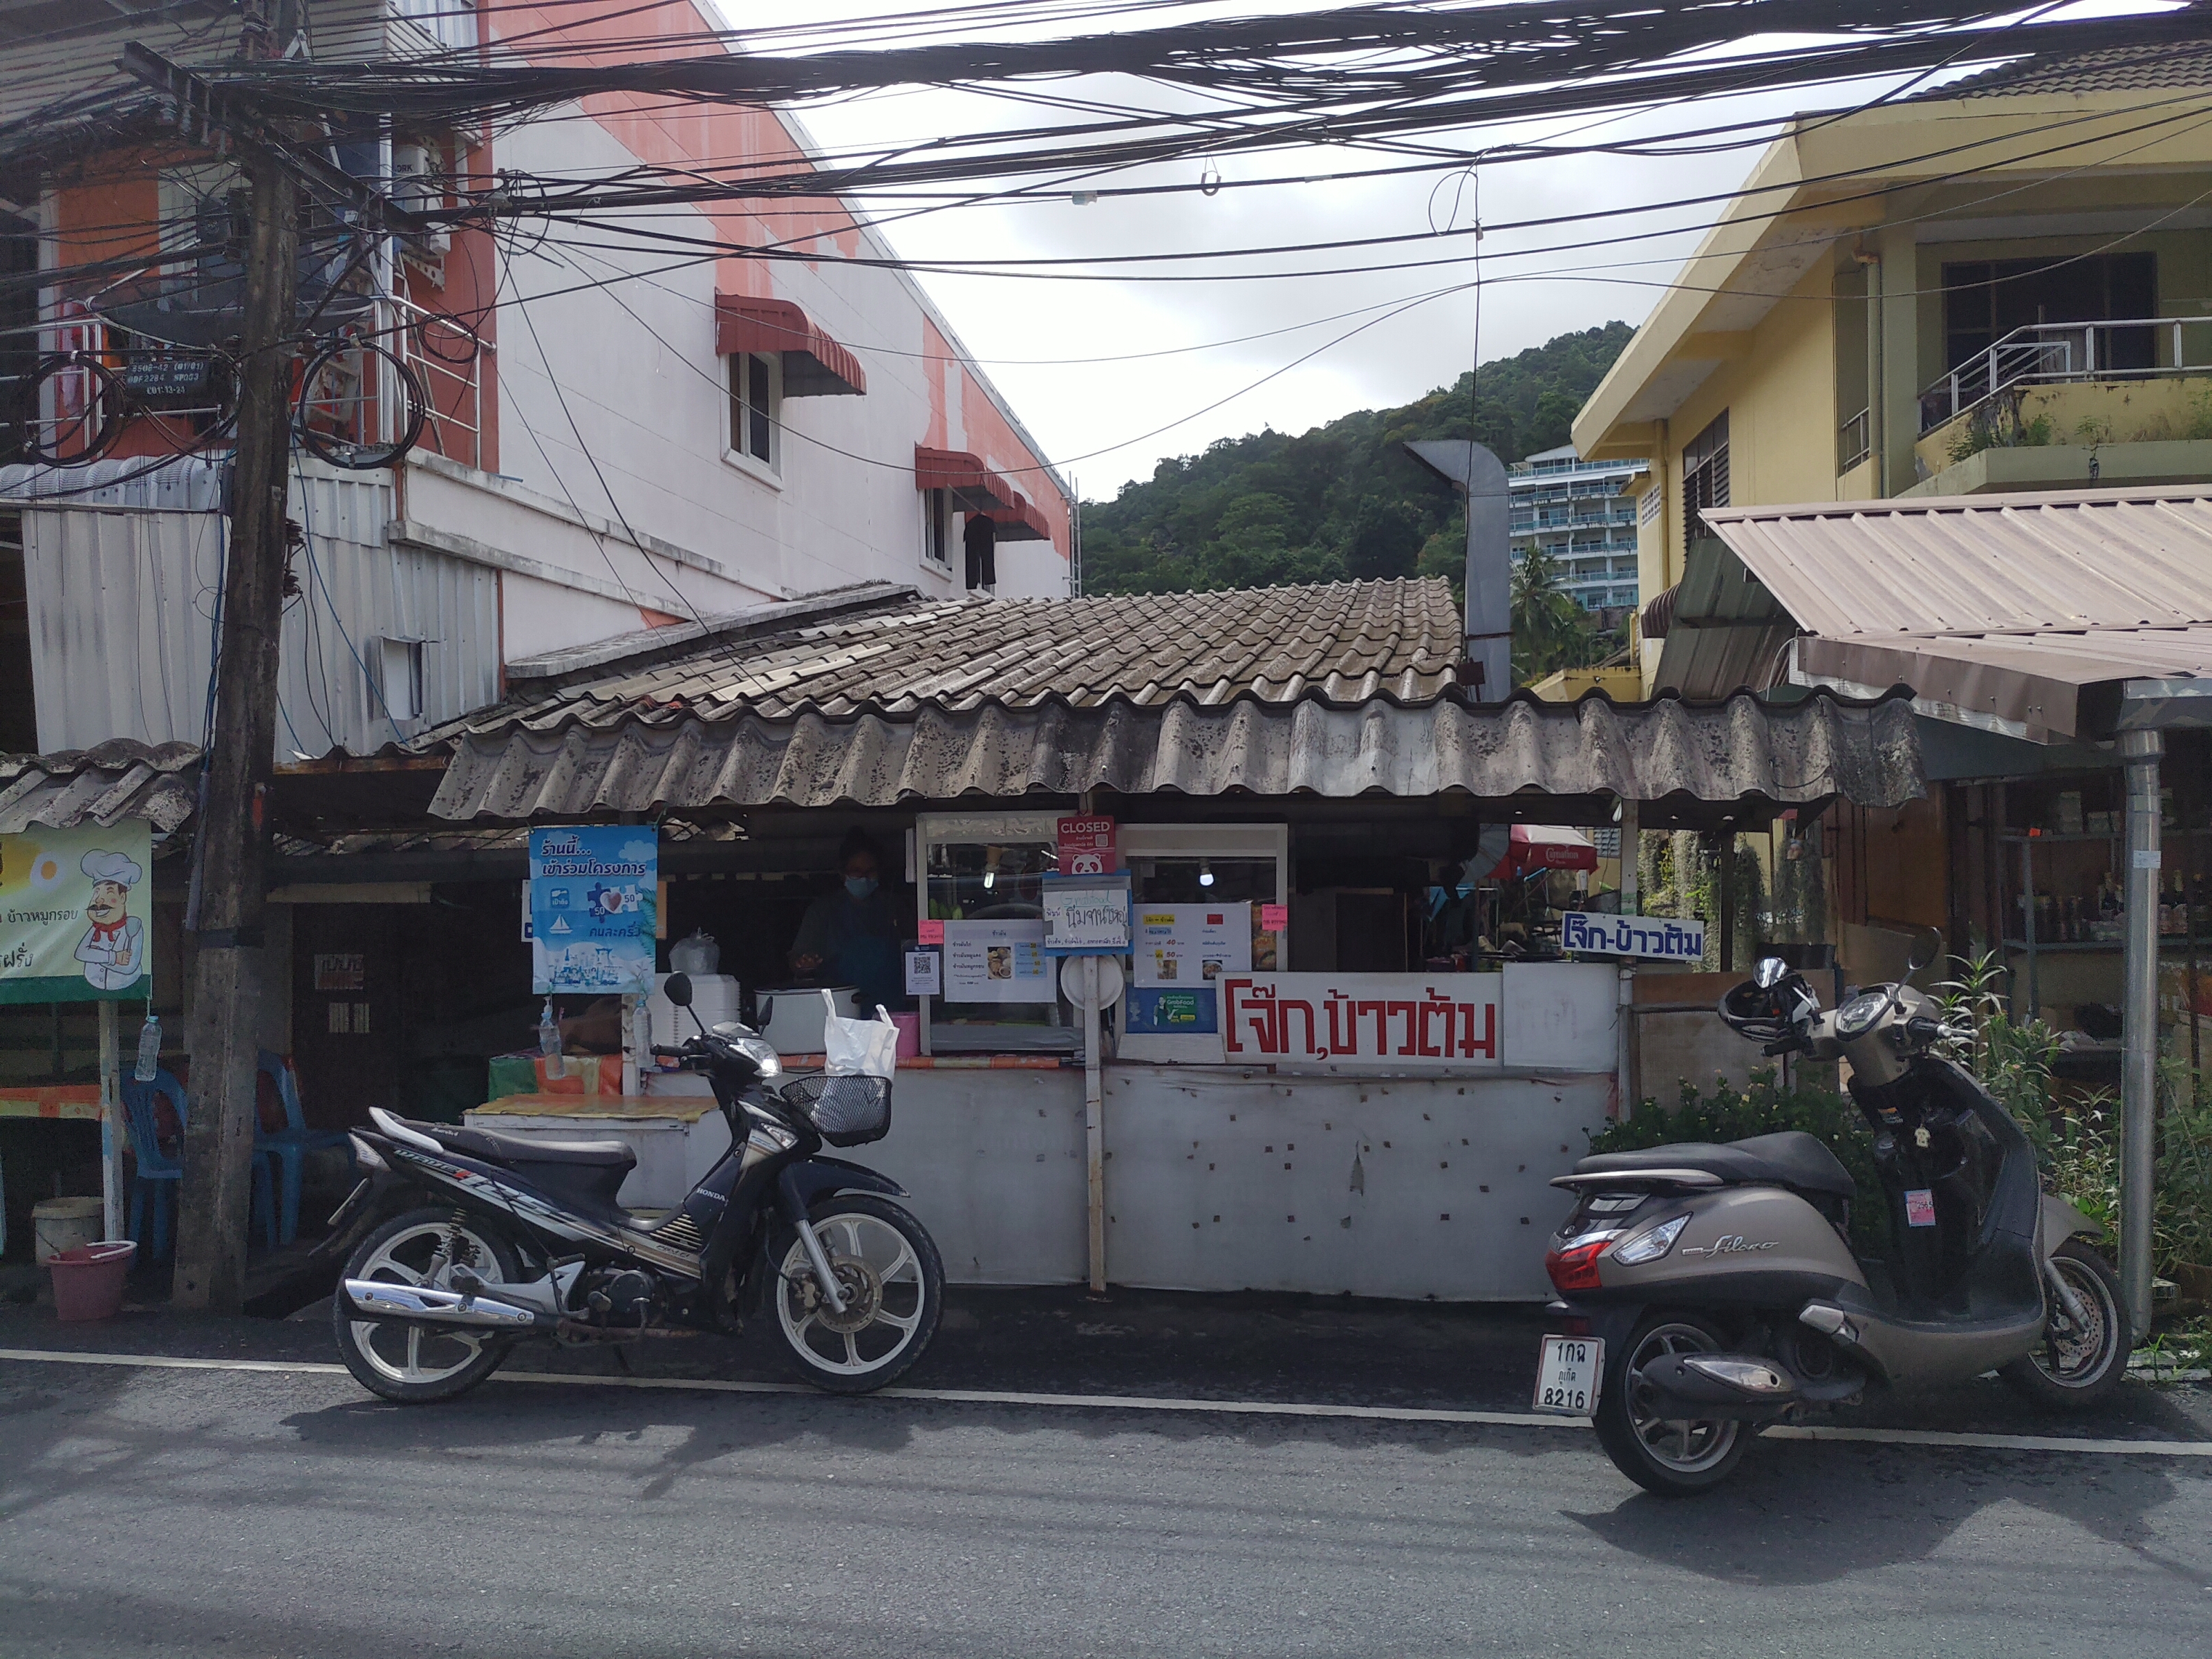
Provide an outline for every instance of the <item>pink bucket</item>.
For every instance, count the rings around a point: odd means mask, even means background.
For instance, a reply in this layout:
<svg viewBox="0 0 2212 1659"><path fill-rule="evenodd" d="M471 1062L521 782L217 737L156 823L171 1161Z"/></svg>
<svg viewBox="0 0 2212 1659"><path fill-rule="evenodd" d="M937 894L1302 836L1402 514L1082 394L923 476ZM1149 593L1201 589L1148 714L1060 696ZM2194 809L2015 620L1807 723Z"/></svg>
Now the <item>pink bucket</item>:
<svg viewBox="0 0 2212 1659"><path fill-rule="evenodd" d="M57 1319L63 1321L99 1321L112 1317L121 1307L125 1279L137 1245L132 1240L99 1243L55 1254L48 1261L52 1275Z"/></svg>
<svg viewBox="0 0 2212 1659"><path fill-rule="evenodd" d="M895 1051L896 1058L902 1060L920 1056L920 1014L915 1012L891 1013L890 1018L899 1033Z"/></svg>

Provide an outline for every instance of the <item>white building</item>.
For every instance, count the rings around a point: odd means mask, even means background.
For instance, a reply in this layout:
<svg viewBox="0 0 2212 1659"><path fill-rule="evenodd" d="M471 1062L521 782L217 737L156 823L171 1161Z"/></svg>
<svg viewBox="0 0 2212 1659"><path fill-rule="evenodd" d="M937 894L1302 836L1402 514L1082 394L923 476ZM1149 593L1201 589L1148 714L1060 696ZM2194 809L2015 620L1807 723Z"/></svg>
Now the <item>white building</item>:
<svg viewBox="0 0 2212 1659"><path fill-rule="evenodd" d="M697 246L797 246L814 258L690 258L608 232L467 226L378 246L349 314L418 377L429 408L419 443L396 465L351 471L300 454L290 510L306 534L285 617L278 760L372 750L500 696L507 664L655 628L712 629L716 618L832 590L911 586L925 598L1066 596L1073 507L1065 484L915 283L836 198L813 198L799 215L750 203L657 209L638 225ZM9 4L1 55L0 180L0 378L24 376L40 350L94 352L125 372L235 329L229 162L179 147L149 89L110 69L124 40L140 40L187 62L221 62L235 50L236 7L183 0L153 16L86 15L74 0ZM0 465L0 597L21 585L21 621L0 611L0 690L28 688L0 718L0 751L81 750L108 738L201 742L222 553L221 443L157 466L195 418L174 397L129 420L97 463ZM806 135L778 111L694 105L681 113L599 99L499 131L398 132L332 146L346 168L419 206L455 206L497 172L575 180L653 167L810 168ZM618 1L477 14L419 0L307 0L313 52L331 61L475 47L480 26L494 61L551 58L627 9ZM338 366L364 386L334 416L346 442L387 436L404 419L400 368L352 347ZM118 396L89 369L67 369L39 384L42 441ZM95 140L28 142L14 121L88 94L100 97ZM653 13L653 34L708 33L721 21L696 0ZM143 269L77 280L70 270L136 252ZM991 560L969 554L969 530L990 518ZM301 261L309 284L340 262L326 251ZM26 267L45 275L37 288L3 278Z"/></svg>
<svg viewBox="0 0 2212 1659"><path fill-rule="evenodd" d="M1643 461L1585 462L1571 444L1534 454L1508 468L1511 545L1516 561L1539 547L1554 561L1562 574L1561 587L1589 611L1632 607L1636 604L1638 531L1635 502L1622 493L1625 485L1646 470Z"/></svg>

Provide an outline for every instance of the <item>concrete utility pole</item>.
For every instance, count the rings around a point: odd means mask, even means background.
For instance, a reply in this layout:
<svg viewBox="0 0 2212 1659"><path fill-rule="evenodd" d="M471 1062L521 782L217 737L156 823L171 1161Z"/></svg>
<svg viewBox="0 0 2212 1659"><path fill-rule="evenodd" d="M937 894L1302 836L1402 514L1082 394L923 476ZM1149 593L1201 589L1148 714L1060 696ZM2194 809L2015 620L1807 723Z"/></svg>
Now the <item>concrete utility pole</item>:
<svg viewBox="0 0 2212 1659"><path fill-rule="evenodd" d="M192 1057L173 1297L179 1307L235 1311L244 1298L251 1166L255 1131L258 1014L264 978L264 795L272 765L283 578L290 428L291 337L297 283L297 184L272 153L251 145L242 154L251 195L252 227L239 374L239 410L211 751L204 810L198 827L198 915L190 1048ZM252 59L281 58L297 28L294 0L242 0L241 56Z"/></svg>

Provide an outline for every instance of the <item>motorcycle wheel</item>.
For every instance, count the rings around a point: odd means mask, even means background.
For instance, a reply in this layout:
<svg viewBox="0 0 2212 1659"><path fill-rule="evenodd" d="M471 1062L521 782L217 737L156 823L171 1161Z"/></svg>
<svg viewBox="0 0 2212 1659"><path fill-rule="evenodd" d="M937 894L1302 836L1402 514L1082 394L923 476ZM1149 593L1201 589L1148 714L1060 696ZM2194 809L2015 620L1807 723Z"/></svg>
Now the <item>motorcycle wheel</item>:
<svg viewBox="0 0 2212 1659"><path fill-rule="evenodd" d="M834 1393L862 1394L884 1387L909 1370L930 1344L941 1313L944 1279L939 1252L921 1224L902 1207L875 1195L848 1194L822 1200L808 1216L836 1273L847 1306L841 1315L822 1296L805 1245L793 1230L784 1230L772 1250L776 1325L787 1363L807 1382Z"/></svg>
<svg viewBox="0 0 2212 1659"><path fill-rule="evenodd" d="M333 1324L338 1348L348 1370L367 1389L404 1405L451 1400L479 1384L496 1370L514 1345L509 1335L359 1319L342 1285L333 1296ZM469 1267L483 1278L507 1281L520 1278L519 1257L507 1240L477 1220L458 1218L451 1208L424 1207L404 1213L381 1226L359 1246L345 1268L343 1277L449 1288L455 1267Z"/></svg>
<svg viewBox="0 0 2212 1659"><path fill-rule="evenodd" d="M2027 1401L2047 1410L2081 1410L2105 1400L2124 1380L2131 1345L2129 1319L2118 1276L2100 1253L2078 1239L2069 1239L2052 1254L2052 1265L2081 1301L2089 1316L2085 1328L2076 1330L2046 1285L2048 1316L2043 1334L2035 1349L2001 1369L2000 1375Z"/></svg>
<svg viewBox="0 0 2212 1659"><path fill-rule="evenodd" d="M1741 1422L1725 1419L1680 1421L1659 1418L1642 1376L1644 1367L1670 1355L1725 1352L1725 1340L1712 1326L1693 1316L1664 1314L1646 1317L1626 1342L1607 1355L1594 1425L1601 1445L1621 1472L1646 1490L1662 1497L1688 1496L1708 1491L1727 1479L1741 1459L1752 1435Z"/></svg>

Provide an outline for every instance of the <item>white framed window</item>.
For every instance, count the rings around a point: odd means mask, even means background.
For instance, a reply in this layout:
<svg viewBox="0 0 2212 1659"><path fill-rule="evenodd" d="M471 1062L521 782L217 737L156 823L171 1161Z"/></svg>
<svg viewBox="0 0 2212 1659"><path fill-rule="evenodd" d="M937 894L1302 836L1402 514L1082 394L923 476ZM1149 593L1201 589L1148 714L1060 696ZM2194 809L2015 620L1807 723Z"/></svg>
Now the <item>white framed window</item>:
<svg viewBox="0 0 2212 1659"><path fill-rule="evenodd" d="M778 355L735 351L728 356L728 428L726 454L748 469L774 473L780 471L782 392L781 360Z"/></svg>
<svg viewBox="0 0 2212 1659"><path fill-rule="evenodd" d="M419 718L425 710L424 641L383 636L373 641L368 665L371 671L369 720L372 726L387 717L395 724Z"/></svg>
<svg viewBox="0 0 2212 1659"><path fill-rule="evenodd" d="M955 512L951 504L949 490L936 488L920 492L923 515L923 554L926 561L949 574L951 564L950 550L956 538Z"/></svg>

